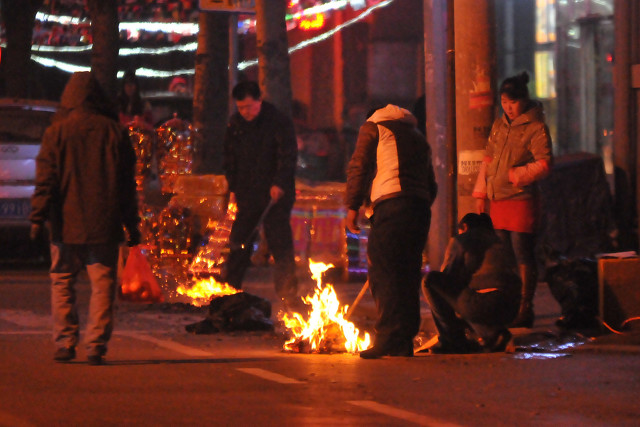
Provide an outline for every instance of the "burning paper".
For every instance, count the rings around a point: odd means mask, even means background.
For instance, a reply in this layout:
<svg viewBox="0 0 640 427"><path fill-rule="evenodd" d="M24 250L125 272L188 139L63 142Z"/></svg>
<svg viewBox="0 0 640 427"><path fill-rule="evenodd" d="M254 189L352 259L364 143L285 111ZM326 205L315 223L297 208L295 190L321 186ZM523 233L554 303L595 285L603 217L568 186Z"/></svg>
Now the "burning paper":
<svg viewBox="0 0 640 427"><path fill-rule="evenodd" d="M185 295L192 299L191 304L197 306L201 306L209 303L212 298L227 295L232 295L243 291L241 291L227 284L216 281L214 277L209 277L205 279L194 279L195 284L190 288L180 285L176 290L179 295Z"/></svg>
<svg viewBox="0 0 640 427"><path fill-rule="evenodd" d="M300 313L285 313L281 315L281 319L294 336L284 344L284 349L288 351L325 353L336 352L344 352L355 353L368 348L371 340L369 334L365 332L364 337L360 338L359 330L345 318L348 306L341 307L334 288L331 284L322 285L322 273L331 268L333 264L315 263L310 260L309 265L312 274L312 278L316 280L317 286L314 294L303 298L304 303L312 308L306 321Z"/></svg>

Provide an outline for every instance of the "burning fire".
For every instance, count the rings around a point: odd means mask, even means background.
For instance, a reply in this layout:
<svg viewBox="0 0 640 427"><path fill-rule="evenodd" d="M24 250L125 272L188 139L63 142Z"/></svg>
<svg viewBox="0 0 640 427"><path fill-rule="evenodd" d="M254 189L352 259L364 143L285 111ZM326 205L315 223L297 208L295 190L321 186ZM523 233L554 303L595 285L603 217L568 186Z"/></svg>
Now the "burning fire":
<svg viewBox="0 0 640 427"><path fill-rule="evenodd" d="M191 303L197 306L201 306L209 303L212 298L235 294L242 291L231 286L226 283L218 282L212 275L220 272L220 268L227 256L226 249L232 225L235 220L237 211L237 205L229 202L225 216L219 221L209 221L206 228L209 235L206 247L202 248L194 259L189 269L191 273L196 276L201 275L207 275L207 278L193 278L195 284L189 288L185 286L181 285L176 289L177 295L185 295L192 299Z"/></svg>
<svg viewBox="0 0 640 427"><path fill-rule="evenodd" d="M304 303L312 308L309 318L305 321L300 313L285 313L280 316L286 326L294 336L284 344L284 349L289 351L306 352L319 352L346 351L350 353L358 352L368 348L371 341L368 333L364 332L364 338L360 338L359 330L345 318L348 306L341 307L334 288L331 284L322 285L322 274L334 265L332 264L316 263L310 260L308 266L317 285L314 295L303 298Z"/></svg>
<svg viewBox="0 0 640 427"><path fill-rule="evenodd" d="M185 295L191 298L193 305L200 306L208 304L212 297L217 297L236 294L236 293L243 292L225 283L221 283L215 280L215 278L211 276L205 279L194 279L195 284L189 289L182 285L179 286L176 290L179 295Z"/></svg>

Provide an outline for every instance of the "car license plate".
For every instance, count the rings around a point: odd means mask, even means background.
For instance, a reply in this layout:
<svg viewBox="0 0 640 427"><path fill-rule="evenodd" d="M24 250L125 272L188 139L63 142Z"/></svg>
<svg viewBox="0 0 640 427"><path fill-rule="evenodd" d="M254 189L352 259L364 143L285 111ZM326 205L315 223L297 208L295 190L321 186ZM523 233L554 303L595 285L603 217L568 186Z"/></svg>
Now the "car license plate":
<svg viewBox="0 0 640 427"><path fill-rule="evenodd" d="M29 217L30 212L31 208L30 199L0 199L0 219L25 219Z"/></svg>

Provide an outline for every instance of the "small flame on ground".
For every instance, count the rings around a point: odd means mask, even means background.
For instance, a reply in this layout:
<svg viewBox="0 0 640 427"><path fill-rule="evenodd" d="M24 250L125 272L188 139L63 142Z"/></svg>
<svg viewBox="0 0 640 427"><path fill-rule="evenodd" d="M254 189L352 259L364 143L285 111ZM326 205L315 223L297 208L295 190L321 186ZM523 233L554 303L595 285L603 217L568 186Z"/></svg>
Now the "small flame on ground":
<svg viewBox="0 0 640 427"><path fill-rule="evenodd" d="M368 348L371 342L369 334L365 332L364 337L360 339L360 333L354 324L344 318L348 308L347 304L341 308L334 288L331 284L322 285L322 274L334 265L330 264L316 263L310 260L309 267L317 286L314 295L303 298L304 303L312 308L309 318L305 321L301 313L285 313L281 315L282 320L294 336L284 344L284 349L290 351L299 351L300 343L308 344L311 351L316 352L333 346L328 345L328 341L339 343L340 347L350 353L358 352Z"/></svg>
<svg viewBox="0 0 640 427"><path fill-rule="evenodd" d="M186 295L192 299L192 305L201 306L209 303L212 298L217 297L236 294L236 293L243 292L225 283L218 282L214 277L209 277L205 279L194 279L195 284L190 288L180 285L176 290L179 295Z"/></svg>

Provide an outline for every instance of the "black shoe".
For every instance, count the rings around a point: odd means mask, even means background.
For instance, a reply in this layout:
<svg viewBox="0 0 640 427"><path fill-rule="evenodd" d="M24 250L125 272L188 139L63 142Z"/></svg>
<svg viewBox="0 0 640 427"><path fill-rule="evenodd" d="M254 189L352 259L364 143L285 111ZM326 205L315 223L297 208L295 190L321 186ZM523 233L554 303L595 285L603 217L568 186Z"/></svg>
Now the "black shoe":
<svg viewBox="0 0 640 427"><path fill-rule="evenodd" d="M430 348L429 349L429 354L471 354L480 352L480 346L476 343L471 341L467 341L459 344L451 344L443 342L439 342Z"/></svg>
<svg viewBox="0 0 640 427"><path fill-rule="evenodd" d="M388 344L376 345L366 350L360 352L360 358L367 359L377 359L385 356L400 357L412 357L414 354L412 341L408 341L395 344Z"/></svg>
<svg viewBox="0 0 640 427"><path fill-rule="evenodd" d="M60 362L66 362L71 360L75 358L76 356L76 352L74 347L60 347L62 348L58 348L54 354L54 360Z"/></svg>
<svg viewBox="0 0 640 427"><path fill-rule="evenodd" d="M88 356L88 364L94 366L102 365L104 364L104 360L102 355L92 355Z"/></svg>
<svg viewBox="0 0 640 427"><path fill-rule="evenodd" d="M512 335L509 331L505 329L497 334L492 340L488 340L484 343L483 348L484 352L488 353L495 352L505 352L509 344L512 339Z"/></svg>
<svg viewBox="0 0 640 427"><path fill-rule="evenodd" d="M528 308L520 310L517 316L514 320L509 326L509 328L524 328L531 329L534 323L535 315L531 306L528 307Z"/></svg>

